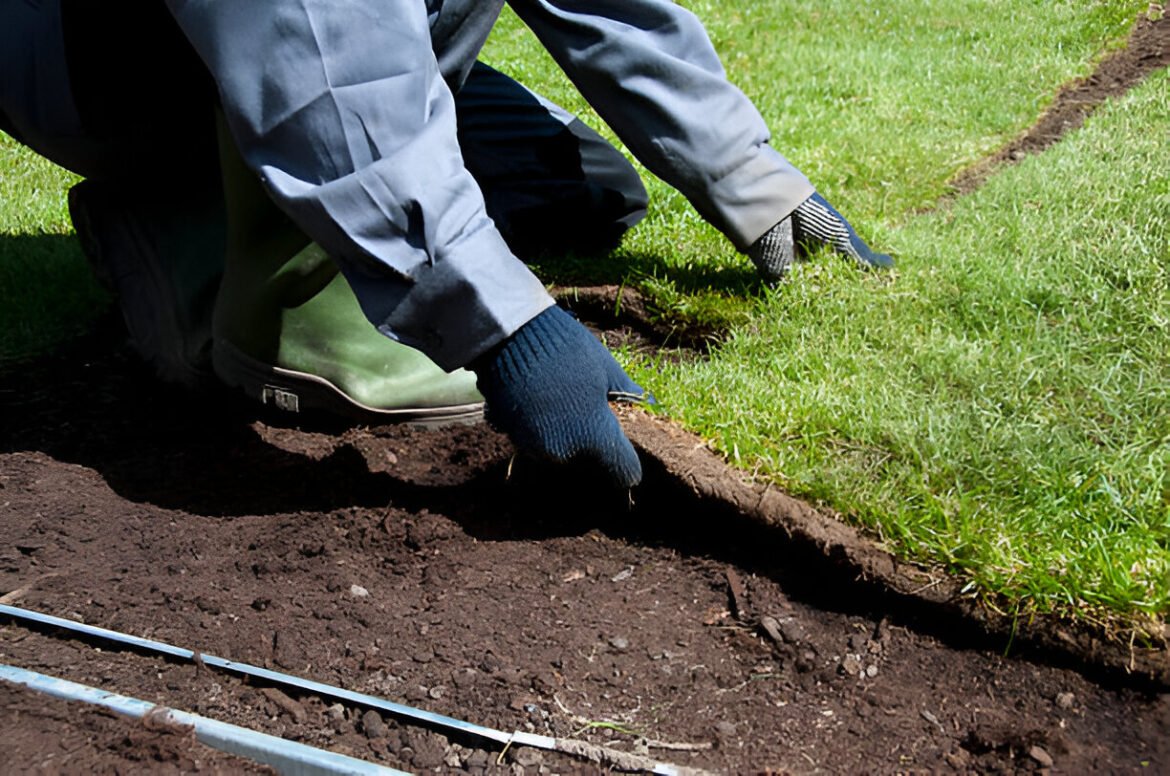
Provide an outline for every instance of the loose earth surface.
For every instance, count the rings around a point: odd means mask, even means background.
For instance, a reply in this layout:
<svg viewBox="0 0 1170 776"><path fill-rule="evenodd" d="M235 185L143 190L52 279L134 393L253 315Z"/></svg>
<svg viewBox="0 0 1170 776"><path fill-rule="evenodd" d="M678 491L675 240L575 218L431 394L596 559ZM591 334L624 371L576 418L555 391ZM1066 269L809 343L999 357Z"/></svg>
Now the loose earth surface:
<svg viewBox="0 0 1170 776"><path fill-rule="evenodd" d="M1021 657L1002 657L1007 643L972 643L967 632L884 605L881 595L851 595L784 550L781 532L727 519L650 482L630 499L587 479L514 458L506 440L483 425L442 430L327 427L322 420L295 428L283 417L257 419L254 407L230 395L188 393L160 385L118 344L119 328L112 323L66 351L0 378L6 414L0 465L0 592L6 603L321 681L491 727L573 738L683 766L719 772L1094 771L1151 773L1170 766L1170 696ZM241 680L230 673L0 620L0 661L412 771L560 773L598 770L606 766L558 753L498 744L411 724L352 705ZM6 692L0 753L11 770L103 771L138 770L234 771L249 765L215 760L188 736L170 734L164 747L140 724Z"/></svg>
<svg viewBox="0 0 1170 776"><path fill-rule="evenodd" d="M929 599L929 591L881 587L834 573L789 526L774 529L682 491L688 472L648 464L646 483L629 497L582 476L515 459L506 440L482 425L441 430L341 426L319 419L264 415L234 395L173 390L155 381L124 346L121 326L110 320L66 351L0 374L0 601L316 680L499 729L534 732L696 769L731 773L906 772L1170 772L1170 700L1165 685L1036 648L906 601ZM617 755L599 760L486 741L180 661L0 618L0 661L406 770L520 774L588 772L613 768ZM0 759L6 772L101 773L154 772L239 773L267 770L201 746L188 729L123 718L0 683ZM1008 163L1081 120L1088 106L1167 63L1167 21L1138 23L1128 59L1108 59L1096 76L1074 85L1036 129L995 160ZM978 184L983 169L956 183L960 192Z"/></svg>

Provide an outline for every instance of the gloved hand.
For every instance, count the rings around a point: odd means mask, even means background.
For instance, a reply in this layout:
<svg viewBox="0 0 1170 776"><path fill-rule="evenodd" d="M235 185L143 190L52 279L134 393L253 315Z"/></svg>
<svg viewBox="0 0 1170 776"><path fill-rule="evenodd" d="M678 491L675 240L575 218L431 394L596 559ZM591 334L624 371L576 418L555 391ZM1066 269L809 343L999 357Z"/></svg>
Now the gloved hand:
<svg viewBox="0 0 1170 776"><path fill-rule="evenodd" d="M788 217L775 226L748 249L748 254L765 280L778 281L785 276L799 248L806 250L814 250L827 244L840 255L852 259L865 269L894 267L894 260L889 255L875 252L857 234L849 222L818 193L814 193Z"/></svg>
<svg viewBox="0 0 1170 776"><path fill-rule="evenodd" d="M609 351L580 323L559 307L551 306L527 323L496 349L470 366L478 375L478 387L486 401L486 415L490 423L506 433L520 450L559 462L592 461L606 471L617 485L631 488L641 480L642 470L636 453L607 404L607 400L652 401L645 391L628 377Z"/></svg>

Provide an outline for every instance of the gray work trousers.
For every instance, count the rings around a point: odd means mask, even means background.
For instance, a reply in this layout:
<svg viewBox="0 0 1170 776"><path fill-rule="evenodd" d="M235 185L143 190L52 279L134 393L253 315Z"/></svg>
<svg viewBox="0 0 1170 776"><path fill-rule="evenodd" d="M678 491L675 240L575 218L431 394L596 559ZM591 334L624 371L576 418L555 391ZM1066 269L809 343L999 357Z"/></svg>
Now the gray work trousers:
<svg viewBox="0 0 1170 776"><path fill-rule="evenodd" d="M476 100L477 84L506 84L474 64L504 0L265 0L165 0L169 12L209 72L237 146L279 207L338 261L369 319L385 333L422 350L445 369L466 365L553 302L504 239L551 223L529 207L553 190L548 181L598 181L584 166L604 158L614 182L579 197L578 203L625 206L627 223L644 206L644 195L612 148L581 142L590 135L569 117L526 91L520 101L545 129L526 137L504 99ZM680 191L742 251L813 192L808 180L768 144L769 134L756 109L728 80L705 31L694 15L669 0L508 0L597 111L650 170ZM51 56L61 43L59 3L89 10L94 24L73 25L83 40L112 13L157 11L159 0L128 0L112 5L73 0L0 0L0 106L17 135L36 149L86 174L113 174L138 164L169 180L200 154L199 137L183 138L170 110L201 101L158 82L171 68L129 63L127 77L101 79L121 107L114 116L136 116L123 133L101 137L115 153L92 153L87 124L110 129L109 115L98 121L44 95L67 95L71 68ZM541 186L520 186L512 172L525 162L505 162L509 141L540 169L551 148L562 155ZM132 30L129 41L110 41L94 62L152 47L153 38L132 21L109 29ZM105 162L103 170L84 170L95 159ZM518 196L524 215L510 219Z"/></svg>
<svg viewBox="0 0 1170 776"><path fill-rule="evenodd" d="M146 184L143 196L157 205L159 169L168 170L176 187L207 189L219 185L211 103L216 97L197 60L157 2L156 13L139 13L134 19L98 21L84 17L63 25L60 0L31 4L18 0L0 0L0 128L55 162L82 175L118 187L122 202L133 202L133 188ZM586 250L611 248L645 213L648 198L636 171L613 146L571 114L482 63L475 63L456 94L457 135L464 162L484 193L487 211L515 253L522 255L569 249ZM152 44L144 53L134 40L150 35ZM105 4L88 4L87 16ZM132 53L119 60L117 51Z"/></svg>

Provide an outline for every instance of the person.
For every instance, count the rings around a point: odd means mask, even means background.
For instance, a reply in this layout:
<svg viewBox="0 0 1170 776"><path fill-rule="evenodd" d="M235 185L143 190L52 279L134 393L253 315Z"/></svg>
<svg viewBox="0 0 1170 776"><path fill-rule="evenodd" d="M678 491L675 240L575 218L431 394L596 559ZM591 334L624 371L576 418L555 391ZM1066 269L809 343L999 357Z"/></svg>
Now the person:
<svg viewBox="0 0 1170 776"><path fill-rule="evenodd" d="M0 129L88 179L70 194L71 212L90 257L119 293L131 335L162 368L180 377L211 369L221 380L284 407L329 406L415 419L460 419L484 399L488 418L523 451L558 461L589 461L625 488L641 480L641 464L607 402L648 398L601 343L559 306L520 258L530 251L612 246L646 212L647 196L637 174L618 150L561 108L477 60L505 0L266 0L126 0L115 7L78 0L2 0ZM670 0L509 0L510 5L596 111L647 169L680 191L770 282L783 278L798 251L826 246L866 267L890 266L769 142L769 131L755 107L729 80L699 19Z"/></svg>

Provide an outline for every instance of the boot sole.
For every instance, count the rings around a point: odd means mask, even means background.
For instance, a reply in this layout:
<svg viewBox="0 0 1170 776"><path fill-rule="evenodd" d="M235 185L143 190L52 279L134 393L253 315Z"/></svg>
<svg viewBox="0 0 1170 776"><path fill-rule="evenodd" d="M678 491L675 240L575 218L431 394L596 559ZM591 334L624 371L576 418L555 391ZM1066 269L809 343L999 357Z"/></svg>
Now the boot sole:
<svg viewBox="0 0 1170 776"><path fill-rule="evenodd" d="M434 427L450 425L471 425L482 421L484 416L483 402L435 407L406 407L390 409L371 407L355 400L330 381L319 376L266 364L243 353L231 344L221 340L216 342L213 348L214 370L221 380L230 386L242 389L247 396L286 412L322 411L351 418L373 425L396 423Z"/></svg>

